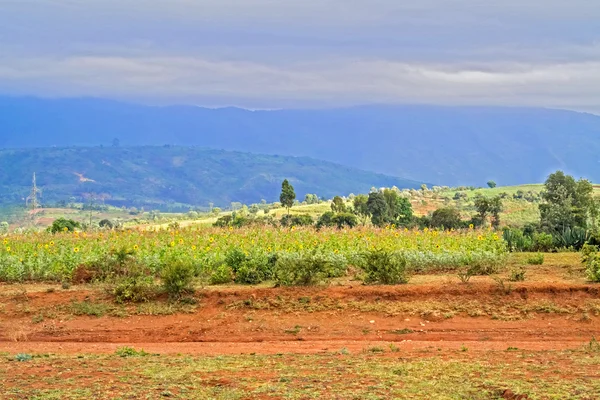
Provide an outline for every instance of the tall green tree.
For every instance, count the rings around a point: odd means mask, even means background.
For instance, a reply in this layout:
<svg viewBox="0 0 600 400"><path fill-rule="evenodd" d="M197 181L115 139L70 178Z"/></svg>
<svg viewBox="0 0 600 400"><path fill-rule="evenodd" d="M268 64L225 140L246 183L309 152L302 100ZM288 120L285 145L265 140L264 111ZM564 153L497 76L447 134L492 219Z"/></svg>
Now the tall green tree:
<svg viewBox="0 0 600 400"><path fill-rule="evenodd" d="M477 219L484 225L487 221L488 214L491 216L491 223L493 227L498 228L500 224L500 214L503 209L502 200L500 196L491 197L477 196L475 199L475 207L477 211Z"/></svg>
<svg viewBox="0 0 600 400"><path fill-rule="evenodd" d="M399 225L409 223L413 217L412 205L408 199L399 195L398 192L392 189L384 189L383 195L388 206L388 214L387 223L395 223Z"/></svg>
<svg viewBox="0 0 600 400"><path fill-rule="evenodd" d="M546 187L542 193L543 202L539 207L541 216L540 221L543 228L551 232L559 232L569 228L579 227L584 229L588 228L588 220L593 219L597 214L597 203L593 197L593 186L588 180L582 179L576 181L572 176L564 174L561 170L549 175L544 185ZM595 221L591 224L593 227Z"/></svg>
<svg viewBox="0 0 600 400"><path fill-rule="evenodd" d="M332 212L337 213L345 213L346 211L346 206L344 200L339 196L335 196L332 201L331 206L331 208Z"/></svg>
<svg viewBox="0 0 600 400"><path fill-rule="evenodd" d="M354 213L361 218L362 225L366 224L367 219L370 215L368 204L369 196L362 194L360 194L354 197L353 202Z"/></svg>
<svg viewBox="0 0 600 400"><path fill-rule="evenodd" d="M282 188L280 196L280 202L287 210L288 215L290 214L290 210L294 203L296 196L294 189L286 178L282 183Z"/></svg>
<svg viewBox="0 0 600 400"><path fill-rule="evenodd" d="M495 188L497 185L495 181L491 180L487 182L488 187L491 188Z"/></svg>
<svg viewBox="0 0 600 400"><path fill-rule="evenodd" d="M371 192L368 197L367 206L369 214L371 218L372 223L377 226L384 226L388 222L389 214L389 208L383 193L377 192Z"/></svg>

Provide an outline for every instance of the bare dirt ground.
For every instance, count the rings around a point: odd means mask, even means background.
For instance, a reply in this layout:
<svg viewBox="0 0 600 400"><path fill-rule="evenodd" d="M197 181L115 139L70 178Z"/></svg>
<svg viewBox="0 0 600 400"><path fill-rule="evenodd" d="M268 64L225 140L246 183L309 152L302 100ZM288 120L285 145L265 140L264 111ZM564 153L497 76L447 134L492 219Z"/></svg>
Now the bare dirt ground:
<svg viewBox="0 0 600 400"><path fill-rule="evenodd" d="M0 363L0 392L10 393L1 398L208 398L382 398L567 398L600 399L600 347L594 338L600 338L600 286L584 282L577 267L563 265L558 256L529 273L527 281L515 283L488 277L475 277L466 285L451 276L418 276L405 286L363 286L359 282L343 281L327 287L303 288L245 287L235 286L200 289L194 299L196 304L173 304L164 299L141 305L115 305L101 287L78 285L66 290L54 285L0 285L0 352L9 357ZM114 354L125 347L140 349L161 358L145 357L123 358ZM37 355L30 363L13 362L17 353ZM436 381L440 386L427 386L427 378ZM55 383L59 375L66 380Z"/></svg>

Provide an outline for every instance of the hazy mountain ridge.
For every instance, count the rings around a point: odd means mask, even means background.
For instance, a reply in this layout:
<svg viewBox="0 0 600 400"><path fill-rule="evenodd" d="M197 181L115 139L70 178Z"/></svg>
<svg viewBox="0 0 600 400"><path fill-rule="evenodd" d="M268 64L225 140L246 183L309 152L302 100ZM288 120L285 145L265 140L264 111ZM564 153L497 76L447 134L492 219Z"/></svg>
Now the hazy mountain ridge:
<svg viewBox="0 0 600 400"><path fill-rule="evenodd" d="M416 106L368 106L337 109L252 111L235 108L210 109L192 106L155 107L95 99L64 99L58 100L0 97L0 147L22 147L110 145L116 138L121 145L194 145L212 148L267 154L306 156L367 170L445 185L483 185L491 178L503 185L542 181L548 173L559 168L572 174L600 181L600 116L561 110L526 108Z"/></svg>
<svg viewBox="0 0 600 400"><path fill-rule="evenodd" d="M309 192L330 198L339 194L368 192L372 186L392 186L418 188L421 183L363 171L305 157L292 157L272 156L198 148L169 146L153 147L140 147L41 148L0 150L0 203L14 204L23 202L31 187L32 174L36 172L38 185L43 188L43 202L67 200L71 197L80 198L85 193L105 193L110 195L109 203L120 205L145 205L159 208L169 203L179 203L205 207L211 202L218 206L228 206L230 202L257 203L262 199L272 202L278 200L282 180L287 178L295 187L300 200Z"/></svg>

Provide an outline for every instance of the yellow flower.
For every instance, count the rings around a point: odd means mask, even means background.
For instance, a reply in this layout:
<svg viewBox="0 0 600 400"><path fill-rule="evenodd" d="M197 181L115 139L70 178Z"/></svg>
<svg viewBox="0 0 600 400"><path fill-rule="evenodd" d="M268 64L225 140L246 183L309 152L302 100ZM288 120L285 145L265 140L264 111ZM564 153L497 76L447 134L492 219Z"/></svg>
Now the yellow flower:
<svg viewBox="0 0 600 400"><path fill-rule="evenodd" d="M191 249L194 250L196 250L196 246L194 245L192 245Z"/></svg>
<svg viewBox="0 0 600 400"><path fill-rule="evenodd" d="M64 227L63 230L65 232L69 231L68 230L68 227Z"/></svg>
<svg viewBox="0 0 600 400"><path fill-rule="evenodd" d="M209 240L210 243L213 243L215 239L212 237L210 237Z"/></svg>
<svg viewBox="0 0 600 400"><path fill-rule="evenodd" d="M49 245L47 244L45 244L44 247L46 249L48 249Z"/></svg>
<svg viewBox="0 0 600 400"><path fill-rule="evenodd" d="M233 227L230 226L229 229L229 231L233 231Z"/></svg>
<svg viewBox="0 0 600 400"><path fill-rule="evenodd" d="M76 247L72 250L76 253L80 252L79 251L79 248L77 247Z"/></svg>
<svg viewBox="0 0 600 400"><path fill-rule="evenodd" d="M133 246L133 249L137 251L139 248L139 247L137 244Z"/></svg>
<svg viewBox="0 0 600 400"><path fill-rule="evenodd" d="M179 244L184 244L184 240L183 239L179 239Z"/></svg>
<svg viewBox="0 0 600 400"><path fill-rule="evenodd" d="M54 242L52 240L49 244L50 246L54 246Z"/></svg>
<svg viewBox="0 0 600 400"><path fill-rule="evenodd" d="M170 242L170 247L174 247L175 246L175 242L173 241Z"/></svg>
<svg viewBox="0 0 600 400"><path fill-rule="evenodd" d="M5 238L3 241L3 244L6 245L8 244L8 239Z"/></svg>
<svg viewBox="0 0 600 400"><path fill-rule="evenodd" d="M269 245L269 247L267 247L267 251L270 252L272 251L272 249Z"/></svg>
<svg viewBox="0 0 600 400"><path fill-rule="evenodd" d="M480 241L484 239L483 238L480 234L478 237L478 241L479 239Z"/></svg>
<svg viewBox="0 0 600 400"><path fill-rule="evenodd" d="M474 225L472 224L470 224L469 227L470 229L474 229Z"/></svg>
<svg viewBox="0 0 600 400"><path fill-rule="evenodd" d="M11 247L7 246L6 249L7 252L10 252L11 251Z"/></svg>
<svg viewBox="0 0 600 400"><path fill-rule="evenodd" d="M20 261L22 264L23 262L23 258L20 258L19 262Z"/></svg>

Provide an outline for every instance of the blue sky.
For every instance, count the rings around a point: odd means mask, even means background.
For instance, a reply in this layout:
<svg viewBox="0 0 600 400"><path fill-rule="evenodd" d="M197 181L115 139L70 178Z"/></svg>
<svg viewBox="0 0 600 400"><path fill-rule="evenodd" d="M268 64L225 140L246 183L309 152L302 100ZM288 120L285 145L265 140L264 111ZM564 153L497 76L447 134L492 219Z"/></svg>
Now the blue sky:
<svg viewBox="0 0 600 400"><path fill-rule="evenodd" d="M600 2L593 0L508 0L498 1L466 0L366 0L167 0L0 0L0 94L60 97L93 96L161 104L188 103L209 106L236 105L251 108L314 107L377 103L414 103L558 107L600 113Z"/></svg>

